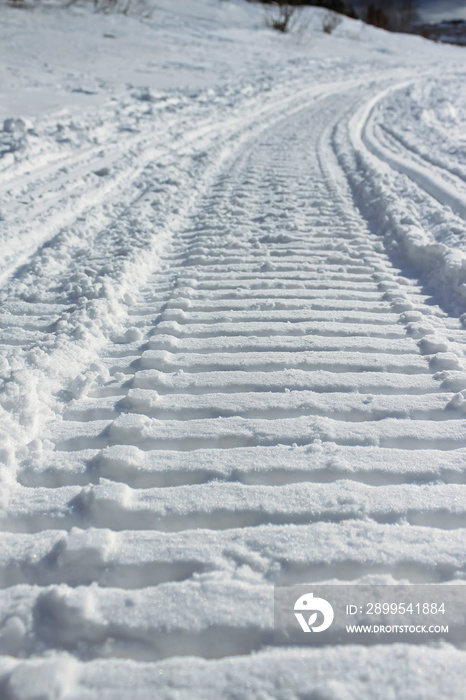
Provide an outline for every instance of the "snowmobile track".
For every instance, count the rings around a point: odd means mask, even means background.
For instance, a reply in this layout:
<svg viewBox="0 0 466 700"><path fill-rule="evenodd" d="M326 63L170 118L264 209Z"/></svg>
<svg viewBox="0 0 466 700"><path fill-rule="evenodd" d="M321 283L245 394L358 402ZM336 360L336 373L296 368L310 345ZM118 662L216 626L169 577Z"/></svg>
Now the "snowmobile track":
<svg viewBox="0 0 466 700"><path fill-rule="evenodd" d="M39 469L32 450L21 461L14 490L0 520L7 546L0 565L1 613L13 617L21 609L26 632L12 637L5 654L63 650L80 659L115 657L145 661L183 655L208 658L246 655L272 644L272 585L319 581L358 581L375 574L416 582L447 582L464 575L464 463L466 432L463 407L454 397L465 385L460 346L466 331L434 304L426 304L426 293L407 272L397 269L356 208L332 149L332 130L357 107L358 93L350 90L292 110L238 143L235 157L220 162L211 182L185 212L156 270L149 262L138 296L130 301L119 337L103 346L78 387L64 387L59 414L47 422ZM14 310L18 333L11 332L11 310L0 318L5 346L26 343L29 333L44 333L62 317L61 305ZM17 543L27 541L30 554L13 564ZM428 552L433 542L439 554L434 566ZM378 541L378 559L367 548Z"/></svg>

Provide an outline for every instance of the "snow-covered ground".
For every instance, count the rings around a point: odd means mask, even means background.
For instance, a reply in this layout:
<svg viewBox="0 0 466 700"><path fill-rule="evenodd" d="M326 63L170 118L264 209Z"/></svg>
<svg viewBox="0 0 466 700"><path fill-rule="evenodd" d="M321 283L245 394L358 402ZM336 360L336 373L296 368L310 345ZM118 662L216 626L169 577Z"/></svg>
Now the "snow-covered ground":
<svg viewBox="0 0 466 700"><path fill-rule="evenodd" d="M283 36L264 27L264 9L241 0L139 0L127 15L95 13L89 5L0 8L0 373L0 527L0 696L6 700L183 699L386 700L463 698L465 651L452 645L338 645L316 649L273 646L273 587L277 584L339 582L448 584L465 580L466 357L466 50L384 32L346 19L330 37L322 32L322 11L306 9L293 33Z"/></svg>

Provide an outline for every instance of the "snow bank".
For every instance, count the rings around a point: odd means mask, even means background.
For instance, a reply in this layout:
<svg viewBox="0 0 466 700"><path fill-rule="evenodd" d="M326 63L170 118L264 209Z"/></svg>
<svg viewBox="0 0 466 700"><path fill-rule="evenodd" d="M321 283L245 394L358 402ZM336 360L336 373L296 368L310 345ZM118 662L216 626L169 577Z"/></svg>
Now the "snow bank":
<svg viewBox="0 0 466 700"><path fill-rule="evenodd" d="M420 273L430 289L438 294L450 309L461 315L466 310L466 169L466 150L462 147L466 106L462 90L457 91L453 86L462 84L463 76L459 73L445 82L439 78L419 81L401 88L389 88L367 102L351 120L347 134L344 126L335 134L334 141L340 160L351 182L360 207L372 221L376 230L385 235L389 247L396 250ZM348 133L354 147L351 153L348 149Z"/></svg>

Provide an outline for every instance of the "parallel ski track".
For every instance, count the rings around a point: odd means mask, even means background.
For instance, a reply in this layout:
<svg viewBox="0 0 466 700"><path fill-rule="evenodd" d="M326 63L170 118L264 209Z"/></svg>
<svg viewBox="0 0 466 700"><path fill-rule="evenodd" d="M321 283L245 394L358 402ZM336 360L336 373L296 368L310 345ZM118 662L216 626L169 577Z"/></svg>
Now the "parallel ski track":
<svg viewBox="0 0 466 700"><path fill-rule="evenodd" d="M272 642L272 585L333 580L354 582L376 573L414 582L447 582L464 576L466 426L460 403L451 400L463 386L461 351L465 338L461 325L427 301L417 283L396 269L355 208L330 147L331 129L356 108L358 94L347 92L288 115L239 146L236 158L226 162L175 238L160 267L146 282L129 312L127 342L109 343L99 357L111 379L93 383L83 397L67 402L62 419L50 424L48 437L54 447L46 457L25 459L1 522L6 544L0 565L2 615L15 615L20 608L29 633L6 652L14 655L64 649L80 659L113 656L148 661L179 655L220 657L257 651ZM42 324L31 317L23 332L40 332ZM22 561L15 560L17 547L26 544Z"/></svg>

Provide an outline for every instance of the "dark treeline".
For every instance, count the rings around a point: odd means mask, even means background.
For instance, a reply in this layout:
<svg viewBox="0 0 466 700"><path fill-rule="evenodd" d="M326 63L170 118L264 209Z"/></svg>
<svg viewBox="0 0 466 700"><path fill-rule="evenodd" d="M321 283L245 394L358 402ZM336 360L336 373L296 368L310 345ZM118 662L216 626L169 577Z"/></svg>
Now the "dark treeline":
<svg viewBox="0 0 466 700"><path fill-rule="evenodd" d="M322 7L337 13L356 19L360 19L368 24L392 31L409 32L418 18L415 6L415 0L378 0L363 2L356 0L356 8L352 3L341 0L258 0L264 4L296 6L313 6Z"/></svg>
<svg viewBox="0 0 466 700"><path fill-rule="evenodd" d="M341 0L258 0L264 4L287 4L293 6L312 6L321 7L356 19L361 18L352 5Z"/></svg>

